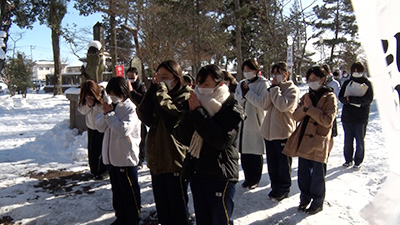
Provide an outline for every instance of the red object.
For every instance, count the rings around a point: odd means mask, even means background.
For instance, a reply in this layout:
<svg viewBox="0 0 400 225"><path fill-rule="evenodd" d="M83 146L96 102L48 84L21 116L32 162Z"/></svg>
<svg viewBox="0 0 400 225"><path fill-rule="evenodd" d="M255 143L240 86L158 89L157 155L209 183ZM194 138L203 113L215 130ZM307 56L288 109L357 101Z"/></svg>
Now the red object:
<svg viewBox="0 0 400 225"><path fill-rule="evenodd" d="M124 69L123 65L116 65L116 76L119 77L124 77Z"/></svg>

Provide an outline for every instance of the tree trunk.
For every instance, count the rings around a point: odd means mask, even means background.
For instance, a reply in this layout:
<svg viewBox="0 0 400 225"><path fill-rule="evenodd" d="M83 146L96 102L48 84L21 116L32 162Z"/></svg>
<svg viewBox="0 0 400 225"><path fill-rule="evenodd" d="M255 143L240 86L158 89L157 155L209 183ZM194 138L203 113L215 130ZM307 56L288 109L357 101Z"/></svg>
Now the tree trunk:
<svg viewBox="0 0 400 225"><path fill-rule="evenodd" d="M337 3L336 16L335 20L336 26L335 33L335 37L334 41L332 45L330 57L330 63L334 62L333 61L335 45L336 45L336 41L338 40L339 31L340 27L339 18L339 14L340 0L338 0Z"/></svg>
<svg viewBox="0 0 400 225"><path fill-rule="evenodd" d="M110 7L109 5L110 13L110 24L111 42L110 51L112 59L112 66L113 76L116 76L116 68L115 70L117 63L117 36L116 27L115 8L115 2L112 0L110 0Z"/></svg>
<svg viewBox="0 0 400 225"><path fill-rule="evenodd" d="M3 51L5 56L7 47L8 33L9 29L11 25L11 19L12 13L11 15L12 7L8 1L6 0L0 0L1 17L0 18L0 31L2 31L6 32L7 36L1 40L4 44L5 46L0 49L0 51ZM0 58L0 74L4 66L5 60L5 58Z"/></svg>
<svg viewBox="0 0 400 225"><path fill-rule="evenodd" d="M53 50L54 70L54 95L60 95L63 93L62 86L61 61L60 52L60 36L61 32L60 30L61 24L61 20L56 18L56 16L58 12L55 0L51 0L50 5L50 25L51 29L52 45Z"/></svg>
<svg viewBox="0 0 400 225"><path fill-rule="evenodd" d="M241 19L235 12L235 24L236 40L237 58L237 71L236 78L237 80L241 80L242 78L242 74L241 67L243 63L242 47L242 43L241 34L242 33L241 26ZM235 0L235 11L236 13L240 8L240 0Z"/></svg>

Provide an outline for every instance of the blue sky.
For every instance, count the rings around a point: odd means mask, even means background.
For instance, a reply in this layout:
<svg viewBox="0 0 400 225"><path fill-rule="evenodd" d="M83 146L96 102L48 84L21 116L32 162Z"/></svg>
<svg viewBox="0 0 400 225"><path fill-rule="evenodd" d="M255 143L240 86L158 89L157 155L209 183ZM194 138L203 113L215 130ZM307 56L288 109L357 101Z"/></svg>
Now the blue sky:
<svg viewBox="0 0 400 225"><path fill-rule="evenodd" d="M11 27L9 33L14 39L17 37L17 34L23 32L23 36L22 39L16 42L16 51L20 51L25 53L28 58L30 58L32 53L33 60L53 60L52 53L51 37L51 33L50 28L44 25L40 25L39 23L35 23L32 30L28 29L20 29L14 23ZM68 11L63 20L63 26L69 24L71 27L73 23L77 24L79 28L87 28L91 31L94 24L102 21L101 13L94 14L86 17L78 15L80 13L73 8L73 4L69 2ZM72 54L71 50L68 45L62 37L61 40L61 55L62 61L66 61L71 64L79 62L78 58ZM13 42L10 37L7 43L8 45L7 55L12 56L12 50L14 46L14 42ZM84 57L86 53L84 50L78 53L82 57ZM87 38L92 38L92 34L87 34ZM32 45L32 51L30 50Z"/></svg>

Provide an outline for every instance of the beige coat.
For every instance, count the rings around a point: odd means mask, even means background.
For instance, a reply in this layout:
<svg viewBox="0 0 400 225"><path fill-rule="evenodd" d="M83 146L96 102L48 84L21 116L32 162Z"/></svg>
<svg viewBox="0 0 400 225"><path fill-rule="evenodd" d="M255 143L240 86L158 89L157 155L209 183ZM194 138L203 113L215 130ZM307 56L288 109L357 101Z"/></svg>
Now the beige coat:
<svg viewBox="0 0 400 225"><path fill-rule="evenodd" d="M293 113L297 106L298 101L299 97L299 91L296 85L295 85L290 81L286 81L277 86L272 87L265 91L263 95L257 96L253 91L249 90L245 97L248 101L254 105L267 111L267 112L260 130L261 135L268 141L276 140L280 140L287 139L296 128L296 123L293 117Z"/></svg>
<svg viewBox="0 0 400 225"><path fill-rule="evenodd" d="M305 113L303 110L304 109L303 102L304 96L302 97L299 105L293 115L296 121L301 121L293 133L288 140L284 149L283 148L283 153L289 156L294 157L298 156L307 159L323 163L327 162L328 157L333 145L333 139L331 135L333 122L336 116L337 110L337 106L335 94L332 92L325 92L322 96L315 107L311 106ZM298 144L304 119L306 115L310 116L307 127L306 128L300 145L298 148Z"/></svg>

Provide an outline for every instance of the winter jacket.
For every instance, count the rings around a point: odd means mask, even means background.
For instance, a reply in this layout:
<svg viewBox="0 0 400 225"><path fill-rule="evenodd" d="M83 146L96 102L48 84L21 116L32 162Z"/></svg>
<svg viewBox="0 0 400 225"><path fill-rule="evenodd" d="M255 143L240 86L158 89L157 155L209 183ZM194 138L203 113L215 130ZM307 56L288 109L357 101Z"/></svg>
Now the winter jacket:
<svg viewBox="0 0 400 225"><path fill-rule="evenodd" d="M265 139L270 141L275 140L280 140L287 139L295 129L296 125L292 115L297 106L299 95L299 91L296 85L294 85L292 81L282 82L279 86L272 86L265 91L264 95L260 96L256 95L251 89L248 92L245 96L246 99L254 105L258 107L262 108L267 111L263 123L261 127L261 133Z"/></svg>
<svg viewBox="0 0 400 225"><path fill-rule="evenodd" d="M96 119L96 127L100 132L104 132L104 135L102 149L102 153L103 163L106 165L111 165L118 167L136 166L139 161L138 157L139 153L140 133L140 122L136 113L136 107L130 99L126 99L124 102L120 102L116 105L114 110L104 115L100 113Z"/></svg>
<svg viewBox="0 0 400 225"><path fill-rule="evenodd" d="M190 156L186 157L185 166L185 170L192 170L191 173L198 176L220 180L237 182L239 178L239 154L236 145L240 121L243 121L245 116L243 108L238 104L232 93L222 105L221 109L211 118L205 108L199 107L192 111L186 110L182 120L178 127L174 131L175 137L184 144L189 146L195 129L203 139L203 144L200 153L199 160Z"/></svg>
<svg viewBox="0 0 400 225"><path fill-rule="evenodd" d="M133 90L130 93L133 100L133 103L137 106L139 105L143 98L147 90L145 84L138 78L135 80L137 81L131 82Z"/></svg>
<svg viewBox="0 0 400 225"><path fill-rule="evenodd" d="M244 109L247 116L245 120L241 123L237 146L238 146L240 152L244 154L248 154L263 155L265 151L265 146L264 139L260 132L261 126L263 122L266 113L263 108L259 107L261 105L257 102L259 104L254 104L243 97L241 87L242 82L249 82L246 80L242 80L237 87L235 92L235 96L239 103ZM255 81L248 84L250 89L253 93L253 94L258 96L262 96L269 86L266 79L263 77L258 77Z"/></svg>
<svg viewBox="0 0 400 225"><path fill-rule="evenodd" d="M370 106L373 100L373 90L371 82L365 77L355 78L351 76L350 80L345 81L343 84L339 94L339 99L343 104L341 119L342 122L347 122L363 124L367 124L369 119ZM349 96L349 102L344 95L346 88L351 81L356 82L361 84L364 83L369 87L364 96L359 97L353 96ZM360 104L360 108L349 103Z"/></svg>
<svg viewBox="0 0 400 225"><path fill-rule="evenodd" d="M337 98L338 98L340 90L340 83L335 79L334 79L333 75L331 75L327 77L326 86L333 88L333 91Z"/></svg>
<svg viewBox="0 0 400 225"><path fill-rule="evenodd" d="M95 130L96 128L95 122L97 115L101 114L103 111L102 105L100 104L95 104L94 106L90 107L86 104L84 105L79 104L78 107L78 111L83 115L85 115L85 122L88 128Z"/></svg>
<svg viewBox="0 0 400 225"><path fill-rule="evenodd" d="M320 98L316 105L309 107L307 111L304 110L304 96L301 98L300 103L293 114L294 119L301 122L287 141L282 153L292 157L298 157L323 163L326 163L330 152L333 146L333 139L331 134L332 130L332 124L336 116L337 108L337 101L335 95L332 91L325 91ZM309 116L308 120L305 116ZM307 125L303 123L307 121Z"/></svg>
<svg viewBox="0 0 400 225"><path fill-rule="evenodd" d="M180 143L173 137L172 132L173 127L181 121L183 104L189 99L192 89L187 86L182 87L176 86L169 92L165 84L162 82L158 84L152 84L143 99L138 110L138 116L144 124L150 127L146 139L145 154L147 165L154 174L172 173L181 171L183 162L187 151L187 147Z"/></svg>

